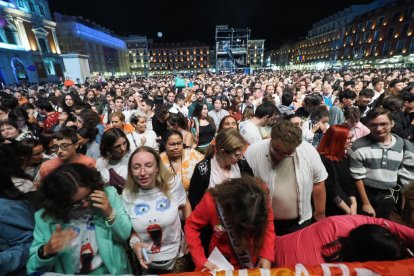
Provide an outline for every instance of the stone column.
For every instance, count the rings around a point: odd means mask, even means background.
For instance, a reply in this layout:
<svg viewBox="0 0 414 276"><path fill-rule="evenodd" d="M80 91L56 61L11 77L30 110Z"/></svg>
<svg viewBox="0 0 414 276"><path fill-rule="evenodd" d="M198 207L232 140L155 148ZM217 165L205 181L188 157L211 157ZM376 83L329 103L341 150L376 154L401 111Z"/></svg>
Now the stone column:
<svg viewBox="0 0 414 276"><path fill-rule="evenodd" d="M30 45L26 32L23 22L23 20L19 19L15 19L14 22L18 31L19 37L21 44L21 46L25 48L26 50L30 51L31 49Z"/></svg>
<svg viewBox="0 0 414 276"><path fill-rule="evenodd" d="M61 53L57 37L56 33L56 29L52 28L54 29L51 29L52 34L55 46L56 52L57 54L61 54Z"/></svg>

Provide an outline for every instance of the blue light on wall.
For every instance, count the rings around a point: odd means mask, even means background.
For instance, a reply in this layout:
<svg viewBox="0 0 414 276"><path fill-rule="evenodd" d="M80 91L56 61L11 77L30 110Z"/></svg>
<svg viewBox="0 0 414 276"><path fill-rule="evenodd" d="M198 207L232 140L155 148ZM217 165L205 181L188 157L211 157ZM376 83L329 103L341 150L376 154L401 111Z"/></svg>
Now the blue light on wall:
<svg viewBox="0 0 414 276"><path fill-rule="evenodd" d="M16 8L16 7L13 3L6 1L4 1L0 0L0 6L2 6L12 8Z"/></svg>
<svg viewBox="0 0 414 276"><path fill-rule="evenodd" d="M73 30L76 35L84 39L90 40L98 44L102 44L111 48L119 49L123 49L126 50L126 44L123 40L119 39L101 31L95 30L82 24L78 23L74 23L73 26Z"/></svg>

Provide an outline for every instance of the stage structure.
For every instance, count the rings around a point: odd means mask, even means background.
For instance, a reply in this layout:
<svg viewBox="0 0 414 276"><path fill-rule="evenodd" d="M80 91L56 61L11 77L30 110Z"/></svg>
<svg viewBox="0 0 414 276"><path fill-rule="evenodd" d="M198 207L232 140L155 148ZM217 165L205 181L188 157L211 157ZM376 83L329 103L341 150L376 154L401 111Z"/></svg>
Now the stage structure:
<svg viewBox="0 0 414 276"><path fill-rule="evenodd" d="M248 42L250 38L251 30L248 28L229 28L228 25L217 25L216 28L216 70L218 73L223 72L244 72L248 73L250 69L248 58Z"/></svg>

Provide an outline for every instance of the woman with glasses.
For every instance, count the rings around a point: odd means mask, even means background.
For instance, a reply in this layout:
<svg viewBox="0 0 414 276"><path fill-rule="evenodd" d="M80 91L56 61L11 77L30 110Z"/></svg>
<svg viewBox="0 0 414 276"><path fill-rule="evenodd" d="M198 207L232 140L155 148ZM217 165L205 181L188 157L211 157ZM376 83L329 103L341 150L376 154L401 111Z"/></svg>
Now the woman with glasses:
<svg viewBox="0 0 414 276"><path fill-rule="evenodd" d="M28 273L39 272L54 272L62 274L92 274L96 275L111 274L115 275L132 273L124 245L131 233L131 223L122 205L122 201L113 187L105 187L99 174L96 170L87 167L80 164L69 164L60 167L49 175L42 183L42 191L45 197L42 209L35 214L35 221L34 240L30 249L30 256L27 266Z"/></svg>
<svg viewBox="0 0 414 276"><path fill-rule="evenodd" d="M184 235L181 226L179 211L181 210L185 219L190 215L191 209L185 191L179 178L170 173L161 161L157 152L151 148L143 146L133 152L128 164L128 176L122 197L126 212L130 217L133 229L130 241L130 246L136 255L142 270L140 274L151 274L176 273L188 271L188 257L184 254L187 250Z"/></svg>
<svg viewBox="0 0 414 276"><path fill-rule="evenodd" d="M128 169L127 165L130 154L130 145L126 135L123 131L117 128L111 128L104 132L101 142L100 149L101 157L97 159L96 165L96 169L100 172L103 180L107 184L113 186L121 193L124 186L127 177Z"/></svg>
<svg viewBox="0 0 414 276"><path fill-rule="evenodd" d="M184 142L182 133L177 130L171 129L164 135L163 140L166 151L160 154L161 160L165 166L169 169L170 173L172 173L180 178L185 190L188 191L190 183L190 181L197 163L204 159L204 156L196 150L189 148L184 148Z"/></svg>
<svg viewBox="0 0 414 276"><path fill-rule="evenodd" d="M194 144L193 134L189 131L188 126L188 121L186 117L180 112L176 114L170 113L169 118L168 116L167 124L169 129L174 129L178 131L182 134L184 144L183 145L184 148L195 148L197 144Z"/></svg>

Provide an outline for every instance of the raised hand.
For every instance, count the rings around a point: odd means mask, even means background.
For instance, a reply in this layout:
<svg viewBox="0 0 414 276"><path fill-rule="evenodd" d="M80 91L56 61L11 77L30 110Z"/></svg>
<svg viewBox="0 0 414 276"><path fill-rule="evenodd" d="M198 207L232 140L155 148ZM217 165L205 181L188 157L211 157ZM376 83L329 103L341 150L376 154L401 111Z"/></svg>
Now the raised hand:
<svg viewBox="0 0 414 276"><path fill-rule="evenodd" d="M61 225L57 224L55 231L53 232L49 241L46 245L45 244L43 249L44 255L44 257L51 255L56 254L63 250L68 246L70 245L71 241L75 238L77 234L74 230L69 228L65 229L62 229Z"/></svg>
<svg viewBox="0 0 414 276"><path fill-rule="evenodd" d="M105 191L95 190L91 193L90 197L92 202L92 206L101 210L106 218L110 217L113 211L106 194Z"/></svg>

